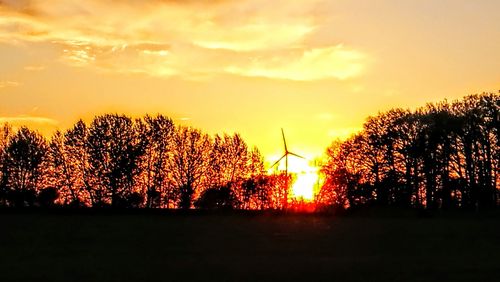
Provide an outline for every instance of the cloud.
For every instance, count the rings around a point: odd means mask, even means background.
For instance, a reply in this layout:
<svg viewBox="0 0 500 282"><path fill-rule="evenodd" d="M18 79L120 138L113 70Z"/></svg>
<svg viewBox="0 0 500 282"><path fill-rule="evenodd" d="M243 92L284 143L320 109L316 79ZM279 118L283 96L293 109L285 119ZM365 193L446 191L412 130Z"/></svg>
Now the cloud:
<svg viewBox="0 0 500 282"><path fill-rule="evenodd" d="M230 74L243 76L306 81L322 79L345 79L361 75L365 68L366 55L358 50L334 43L330 45L316 46L308 42L322 23L321 0L273 1L271 6L267 0L219 1L144 1L90 0L86 1L66 0L1 0L0 5L0 42L12 42L16 40L27 42L49 42L60 50L62 61L76 67L93 67L100 71L140 73L163 77L178 76L186 78L218 74Z"/></svg>
<svg viewBox="0 0 500 282"><path fill-rule="evenodd" d="M50 118L45 117L33 116L28 116L20 115L22 116L8 117L0 117L0 122L1 124L6 123L13 125L29 125L33 124L42 125L47 125L56 126L60 123L58 121Z"/></svg>
<svg viewBox="0 0 500 282"><path fill-rule="evenodd" d="M20 85L20 83L15 81L0 81L0 89L3 88L12 87L16 87Z"/></svg>
<svg viewBox="0 0 500 282"><path fill-rule="evenodd" d="M41 71L45 70L46 67L45 66L37 65L29 65L31 66L26 66L25 65L24 70L29 71Z"/></svg>
<svg viewBox="0 0 500 282"><path fill-rule="evenodd" d="M257 60L249 65L245 66L230 66L226 68L227 72L249 76L286 79L301 81L316 80L334 78L342 80L357 76L364 70L365 55L357 51L346 49L341 45L331 47L306 50L300 54L273 58L264 60Z"/></svg>
<svg viewBox="0 0 500 282"><path fill-rule="evenodd" d="M27 126L31 129L36 130L45 136L50 138L55 131L59 129L59 121L51 118L41 116L29 115L21 115L17 116L0 116L0 124L8 124L15 130L16 130L23 126Z"/></svg>

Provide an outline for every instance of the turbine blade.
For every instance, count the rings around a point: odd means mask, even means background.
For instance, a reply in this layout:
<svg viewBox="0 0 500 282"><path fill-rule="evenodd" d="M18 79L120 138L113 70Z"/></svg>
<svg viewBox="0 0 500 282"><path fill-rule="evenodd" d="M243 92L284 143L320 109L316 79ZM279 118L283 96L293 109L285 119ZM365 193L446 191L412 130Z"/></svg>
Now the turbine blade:
<svg viewBox="0 0 500 282"><path fill-rule="evenodd" d="M271 166L271 169L277 165L284 157L285 159L286 154L284 155Z"/></svg>
<svg viewBox="0 0 500 282"><path fill-rule="evenodd" d="M285 149L285 152L288 152L287 147L286 141L283 128L281 128L283 140Z"/></svg>
<svg viewBox="0 0 500 282"><path fill-rule="evenodd" d="M306 159L305 157L299 155L292 152L288 152L288 154L292 155L299 158Z"/></svg>

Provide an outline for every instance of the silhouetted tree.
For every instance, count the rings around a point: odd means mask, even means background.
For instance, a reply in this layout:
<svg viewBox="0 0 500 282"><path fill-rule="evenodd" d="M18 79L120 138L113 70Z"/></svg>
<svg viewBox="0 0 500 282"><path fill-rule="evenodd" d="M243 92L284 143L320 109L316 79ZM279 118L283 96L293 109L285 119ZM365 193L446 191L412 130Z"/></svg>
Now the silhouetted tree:
<svg viewBox="0 0 500 282"><path fill-rule="evenodd" d="M21 127L10 139L7 143L4 151L2 173L5 178L5 183L7 191L7 200L10 205L21 207L24 206L33 206L36 199L37 191L42 188L42 184L44 180L44 162L47 152L47 145L45 140L40 134L25 127Z"/></svg>
<svg viewBox="0 0 500 282"><path fill-rule="evenodd" d="M48 187L39 191L37 198L38 202L41 207L46 207L46 208L55 206L55 203L59 197L59 192L57 188L52 187Z"/></svg>
<svg viewBox="0 0 500 282"><path fill-rule="evenodd" d="M260 152L256 147L250 153L247 164L248 168L248 173L244 178L239 181L237 188L235 192L241 205L240 208L245 209L262 209L263 203L266 199L261 198L260 195L265 188L266 183L265 178L266 173L264 169L264 163L263 158Z"/></svg>
<svg viewBox="0 0 500 282"><path fill-rule="evenodd" d="M75 125L64 133L60 142L57 137L53 141L52 150L52 155L55 160L53 163L55 170L59 170L60 176L64 179L55 185L61 188L62 195L65 199L65 203L75 206L87 205L94 206L98 204L100 200L94 196L93 189L96 179L91 169L89 161L90 158L87 144L89 135L88 127L83 120L79 120ZM70 193L64 193L66 187Z"/></svg>
<svg viewBox="0 0 500 282"><path fill-rule="evenodd" d="M120 115L104 115L95 117L90 126L81 120L65 132L56 131L48 143L39 135L32 135L26 127L12 136L10 128L6 125L0 139L0 159L1 187L0 200L2 205L36 205L46 206L55 205L79 207L109 207L190 208L195 200L207 189L229 189L233 198L233 208L260 208L277 206L269 203L275 198L265 195L277 187L278 181L263 181L265 173L262 157L257 149L250 150L239 134L210 137L199 130L186 127L175 127L171 119L161 116L147 116L136 120ZM24 177L19 185L12 159L20 140L33 139L43 145L40 150L43 154L43 158L34 155L33 161L37 163L36 169L27 168L21 173L32 173L39 176L36 184L27 184ZM256 181L258 189L246 189L253 178L261 180ZM23 139L18 136L30 135Z"/></svg>
<svg viewBox="0 0 500 282"><path fill-rule="evenodd" d="M231 188L227 186L223 186L225 187L211 188L207 189L201 193L201 195L195 202L195 207L202 209L207 209L211 210L216 209L228 210L236 208L238 205L236 197L233 192Z"/></svg>
<svg viewBox="0 0 500 282"><path fill-rule="evenodd" d="M78 163L82 161L81 159L77 159L78 152L73 147L68 144L68 135L64 135L58 131L53 135L48 147L48 152L47 161L49 168L48 175L47 175L50 185L57 188L61 198L63 205L80 206L83 202L84 197L81 195L84 190L82 186L77 184L81 177L78 173L79 171Z"/></svg>
<svg viewBox="0 0 500 282"><path fill-rule="evenodd" d="M172 172L169 168L169 163L173 158L173 140L176 128L172 120L161 115L155 116L146 116L143 122L140 123L141 137L145 142L145 153L143 157L142 180L145 187L146 201L146 206L150 208L169 207L174 207L179 198L179 192L173 181L173 176Z"/></svg>
<svg viewBox="0 0 500 282"><path fill-rule="evenodd" d="M498 205L499 181L499 118L500 99L498 94L488 93L480 95L473 95L452 103L444 102L429 104L414 111L395 109L369 118L364 125L362 132L342 143L336 143L327 149L327 161L322 170L326 177L325 185L321 188L319 200L332 205L339 205L338 199L347 198L349 205L369 203L373 199L380 205L392 205L422 207L429 209L461 207L466 208L493 207Z"/></svg>
<svg viewBox="0 0 500 282"><path fill-rule="evenodd" d="M209 168L207 177L209 182L207 186L212 187L222 186L228 183L232 183L241 178L243 178L248 174L249 166L248 168L249 153L247 145L239 135L235 134L234 136L225 135L221 137L218 135L215 136L210 153L210 159Z"/></svg>
<svg viewBox="0 0 500 282"><path fill-rule="evenodd" d="M90 191L94 200L97 205L123 206L126 202L126 198L135 191L136 176L140 173L141 159L145 150L144 142L139 137L139 133L133 120L125 116L115 115L103 115L95 118L90 126L86 144L88 152L90 171L95 178Z"/></svg>
<svg viewBox="0 0 500 282"><path fill-rule="evenodd" d="M12 134L12 129L9 124L5 123L0 129L0 206L7 206L7 202L8 198L9 190L7 186L8 180L8 173L5 167L5 150L10 139Z"/></svg>
<svg viewBox="0 0 500 282"><path fill-rule="evenodd" d="M256 148L250 150L240 134L210 136L197 129L175 126L171 119L160 115L133 119L126 116L113 114L96 117L89 126L82 119L65 132L56 132L48 142L39 134L24 127L14 131L6 124L0 130L0 206L60 206L177 208L188 209L193 206L201 208L282 209L287 206L286 194L294 175L266 174L262 156ZM393 109L368 118L361 132L342 142L335 142L327 149L325 162L321 171L326 179L315 200L318 205L341 208L370 204L437 209L463 208L468 209L492 208L499 206L500 166L500 99L498 94L486 93L479 95L472 95L458 101L433 103L414 110Z"/></svg>
<svg viewBox="0 0 500 282"><path fill-rule="evenodd" d="M173 138L173 157L169 163L169 168L172 172L173 180L180 193L180 199L179 206L182 210L191 208L195 194L198 193L207 170L210 151L210 140L209 136L196 129L188 127L179 127L176 132Z"/></svg>
<svg viewBox="0 0 500 282"><path fill-rule="evenodd" d="M264 173L263 160L257 148L250 150L239 134L229 135L226 134L223 136L216 135L213 140L210 153L210 157L207 170L205 188L228 187L238 200L239 208L250 208L250 199L251 195L241 186L250 178L256 175Z"/></svg>
<svg viewBox="0 0 500 282"><path fill-rule="evenodd" d="M284 173L276 173L278 174L264 175L257 178L259 180L258 184L257 197L260 203L260 209L264 210L267 209L277 210L281 210L285 208L284 197L285 193L285 189L289 189L290 185L293 181L291 173L287 175Z"/></svg>

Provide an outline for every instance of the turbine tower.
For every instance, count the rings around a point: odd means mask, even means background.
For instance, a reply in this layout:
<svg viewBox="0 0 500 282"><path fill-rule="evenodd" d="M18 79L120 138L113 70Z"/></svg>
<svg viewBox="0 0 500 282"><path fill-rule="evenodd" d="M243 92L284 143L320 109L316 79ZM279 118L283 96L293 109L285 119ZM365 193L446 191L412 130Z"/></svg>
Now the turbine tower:
<svg viewBox="0 0 500 282"><path fill-rule="evenodd" d="M288 156L291 155L300 158L305 159L305 158L299 155L289 151L287 145L285 137L283 128L281 129L282 133L283 140L284 146L284 152L283 156L274 163L271 167L271 169L277 165L285 158L285 188L286 186L284 197L284 208L286 209L287 204L288 200Z"/></svg>

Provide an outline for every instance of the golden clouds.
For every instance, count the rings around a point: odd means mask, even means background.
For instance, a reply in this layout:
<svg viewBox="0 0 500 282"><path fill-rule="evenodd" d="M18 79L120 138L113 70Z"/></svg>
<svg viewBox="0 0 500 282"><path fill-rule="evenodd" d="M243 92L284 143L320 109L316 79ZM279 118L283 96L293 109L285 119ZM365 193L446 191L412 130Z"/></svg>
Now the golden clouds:
<svg viewBox="0 0 500 282"><path fill-rule="evenodd" d="M271 6L270 1L217 1L212 4L200 1L112 1L27 0L23 1L2 1L0 5L0 41L49 42L60 49L62 61L73 66L95 68L101 71L132 73L144 73L160 77L178 76L186 78L224 74L305 81L324 79L346 79L361 75L365 69L366 53L337 44L315 46L308 41L321 23L321 1L273 1Z"/></svg>
<svg viewBox="0 0 500 282"><path fill-rule="evenodd" d="M226 69L228 72L238 74L250 76L295 80L300 81L316 80L334 78L342 80L360 75L364 69L365 55L358 51L346 49L341 45L333 47L319 48L301 51L303 53L286 56L277 56L264 60L258 60L246 66L231 66Z"/></svg>

